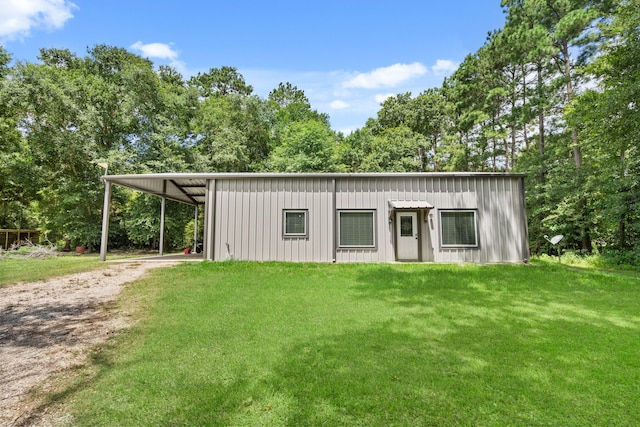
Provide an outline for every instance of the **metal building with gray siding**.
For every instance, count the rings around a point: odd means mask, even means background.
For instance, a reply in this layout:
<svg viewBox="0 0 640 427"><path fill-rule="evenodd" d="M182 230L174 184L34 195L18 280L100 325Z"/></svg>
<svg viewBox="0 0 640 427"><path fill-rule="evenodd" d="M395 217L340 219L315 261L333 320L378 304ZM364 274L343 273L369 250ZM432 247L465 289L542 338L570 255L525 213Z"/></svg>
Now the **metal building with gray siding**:
<svg viewBox="0 0 640 427"><path fill-rule="evenodd" d="M492 173L364 173L348 174L212 173L208 174L162 174L106 176L105 210L108 214L111 184L122 185L169 199L204 207L205 229L203 239L204 259L209 260L303 261L320 262L379 262L410 261L448 263L513 263L526 261L529 257L526 214L524 198L524 175ZM106 253L105 229L108 233L108 215L103 219L102 259Z"/></svg>

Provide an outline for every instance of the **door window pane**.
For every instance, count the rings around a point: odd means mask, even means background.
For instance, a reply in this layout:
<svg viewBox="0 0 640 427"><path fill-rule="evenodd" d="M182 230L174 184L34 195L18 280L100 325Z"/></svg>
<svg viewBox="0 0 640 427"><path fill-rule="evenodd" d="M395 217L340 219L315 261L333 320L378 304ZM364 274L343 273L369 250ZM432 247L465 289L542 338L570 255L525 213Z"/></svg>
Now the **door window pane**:
<svg viewBox="0 0 640 427"><path fill-rule="evenodd" d="M401 236L403 237L412 236L414 235L413 228L413 220L411 216L401 216L400 221L401 219L400 228Z"/></svg>

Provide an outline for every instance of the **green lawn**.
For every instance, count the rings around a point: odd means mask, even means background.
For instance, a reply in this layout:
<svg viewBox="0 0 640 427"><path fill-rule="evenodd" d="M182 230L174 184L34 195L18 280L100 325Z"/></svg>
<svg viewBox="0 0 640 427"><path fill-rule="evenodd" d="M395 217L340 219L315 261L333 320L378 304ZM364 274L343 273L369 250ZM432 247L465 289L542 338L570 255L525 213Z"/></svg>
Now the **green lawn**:
<svg viewBox="0 0 640 427"><path fill-rule="evenodd" d="M153 272L149 279L127 287L121 304L138 305L141 321L110 344L94 351L92 368L53 399L65 403L77 425L288 425L293 426L318 425L414 426L423 425L576 425L640 425L640 275L574 269L556 265L482 266L400 265L332 265L265 263L191 263Z"/></svg>
<svg viewBox="0 0 640 427"><path fill-rule="evenodd" d="M82 256L62 256L39 259L18 258L4 259L0 260L0 287L6 286L18 282L27 282L43 280L54 277L87 271L100 267L101 265L97 256L84 255Z"/></svg>

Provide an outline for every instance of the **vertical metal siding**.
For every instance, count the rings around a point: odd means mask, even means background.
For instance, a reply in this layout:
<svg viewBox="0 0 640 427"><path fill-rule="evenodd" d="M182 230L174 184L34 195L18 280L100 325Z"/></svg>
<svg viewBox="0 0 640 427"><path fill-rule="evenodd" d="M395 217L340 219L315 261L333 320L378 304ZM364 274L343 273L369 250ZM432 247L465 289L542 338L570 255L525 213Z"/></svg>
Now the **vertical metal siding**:
<svg viewBox="0 0 640 427"><path fill-rule="evenodd" d="M519 192L518 177L495 177L467 176L455 177L448 176L417 178L387 177L380 179L372 177L360 178L340 178L336 190L336 210L345 209L375 209L377 217L376 236L377 246L376 250L362 249L339 249L337 255L338 262L356 262L391 261L395 260L395 252L393 244L393 227L388 224L388 200L422 200L427 201L435 206L423 227L429 227L429 233L423 232L422 237L430 237L431 241L423 241L423 251L433 248L433 260L437 262L518 262L528 257L523 252L523 231L526 226L522 215ZM478 248L440 248L439 211L443 209L474 209L477 213Z"/></svg>
<svg viewBox="0 0 640 427"><path fill-rule="evenodd" d="M264 254L268 252L268 244L265 243L264 227L256 220L255 243L252 248L250 255L252 260L263 261L264 259ZM263 209L264 203L264 180L257 180L255 184L255 199L253 207L255 210L255 214L256 218L263 216L263 220L267 220L264 217L269 214Z"/></svg>
<svg viewBox="0 0 640 427"><path fill-rule="evenodd" d="M223 184L218 186L216 197L216 260L223 260L227 258L226 242L228 243L234 259L267 261L271 260L328 262L332 260L332 245L329 239L332 231L331 179L317 178L243 178L222 180ZM284 238L283 233L283 212L287 209L308 209L308 238Z"/></svg>
<svg viewBox="0 0 640 427"><path fill-rule="evenodd" d="M336 262L364 262L383 261L387 260L389 255L388 250L391 245L389 241L387 209L387 200L379 187L380 181L374 178L367 177L363 178L340 178L336 180L336 227L339 227L338 223L337 212L341 210L356 209L375 210L375 248L362 248L352 249L338 248L336 255Z"/></svg>
<svg viewBox="0 0 640 427"><path fill-rule="evenodd" d="M344 209L374 209L376 217L376 249L338 249L335 254L336 262L382 262L395 260L395 250L393 242L394 227L389 222L388 200L424 200L434 205L425 222L421 216L423 260L431 256L434 262L518 262L528 257L526 221L522 199L522 177L484 176L372 177L304 178L292 176L269 178L219 178L215 189L215 260L227 259L227 241L235 259L258 260L315 261L330 262L334 255L334 241L337 231L333 227L337 222L337 211ZM439 211L443 209L462 209L477 210L478 248L440 248ZM283 216L284 209L308 209L308 238L283 238ZM335 179L335 196L332 188Z"/></svg>

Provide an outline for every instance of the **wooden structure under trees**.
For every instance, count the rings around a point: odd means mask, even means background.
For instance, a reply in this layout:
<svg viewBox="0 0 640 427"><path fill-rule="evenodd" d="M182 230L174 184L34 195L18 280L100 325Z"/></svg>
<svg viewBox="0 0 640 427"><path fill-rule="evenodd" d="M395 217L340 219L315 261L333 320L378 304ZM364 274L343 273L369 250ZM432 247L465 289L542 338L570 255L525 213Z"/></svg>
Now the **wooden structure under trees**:
<svg viewBox="0 0 640 427"><path fill-rule="evenodd" d="M7 249L13 244L26 240L31 242L35 241L39 241L40 235L40 230L24 229L0 229L0 248Z"/></svg>

